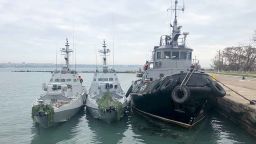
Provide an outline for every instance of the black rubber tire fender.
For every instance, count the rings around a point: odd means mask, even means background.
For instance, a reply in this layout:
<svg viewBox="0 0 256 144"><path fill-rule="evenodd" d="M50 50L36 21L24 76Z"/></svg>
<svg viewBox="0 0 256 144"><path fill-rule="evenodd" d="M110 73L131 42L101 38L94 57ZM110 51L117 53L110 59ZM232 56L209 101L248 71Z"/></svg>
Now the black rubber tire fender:
<svg viewBox="0 0 256 144"><path fill-rule="evenodd" d="M187 86L181 86L179 85L175 87L172 91L171 96L172 100L176 103L181 104L185 103L190 97L190 91Z"/></svg>
<svg viewBox="0 0 256 144"><path fill-rule="evenodd" d="M215 81L211 81L210 86L214 95L214 96L219 97L223 97L227 94L226 93L224 89L219 83Z"/></svg>
<svg viewBox="0 0 256 144"><path fill-rule="evenodd" d="M162 81L157 82L153 87L152 86L151 93L154 93L159 92L162 84Z"/></svg>
<svg viewBox="0 0 256 144"><path fill-rule="evenodd" d="M129 96L132 91L133 86L131 85L125 95L127 98Z"/></svg>
<svg viewBox="0 0 256 144"><path fill-rule="evenodd" d="M144 91L146 93L151 94L153 89L157 84L158 86L158 83L162 80L157 79L159 80L156 80L150 83Z"/></svg>
<svg viewBox="0 0 256 144"><path fill-rule="evenodd" d="M176 84L177 86L177 80L174 79L170 77L166 77L162 82L160 88L161 91L169 90L173 89Z"/></svg>

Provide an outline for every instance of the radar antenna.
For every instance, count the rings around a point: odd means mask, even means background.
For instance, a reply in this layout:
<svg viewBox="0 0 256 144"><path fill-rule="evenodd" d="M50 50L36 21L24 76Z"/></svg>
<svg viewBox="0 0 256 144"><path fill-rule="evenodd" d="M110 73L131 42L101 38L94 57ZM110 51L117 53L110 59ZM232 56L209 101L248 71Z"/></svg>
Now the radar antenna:
<svg viewBox="0 0 256 144"><path fill-rule="evenodd" d="M64 57L66 64L66 68L68 72L70 69L69 56L70 58L69 54L74 51L71 49L69 49L69 45L70 47L68 40L68 38L66 38L66 41L65 48L63 48L61 49L62 55L66 55Z"/></svg>
<svg viewBox="0 0 256 144"><path fill-rule="evenodd" d="M104 50L99 50L99 53L103 54L103 72L107 72L108 71L107 62L107 54L110 53L110 49L105 48L107 47L106 44L105 39L103 42L103 47L102 45L103 49Z"/></svg>

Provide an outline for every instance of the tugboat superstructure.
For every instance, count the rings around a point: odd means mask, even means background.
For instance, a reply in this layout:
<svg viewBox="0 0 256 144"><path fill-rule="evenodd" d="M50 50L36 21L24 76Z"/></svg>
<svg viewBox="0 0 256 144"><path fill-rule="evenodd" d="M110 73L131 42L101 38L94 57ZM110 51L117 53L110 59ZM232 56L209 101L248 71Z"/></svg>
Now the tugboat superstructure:
<svg viewBox="0 0 256 144"><path fill-rule="evenodd" d="M132 108L139 113L172 123L185 127L192 127L205 117L206 112L205 111L210 97L217 96L224 96L226 91L216 82L211 79L209 75L201 71L198 62L192 63L192 54L193 50L186 45L187 32L181 33L181 26L178 25L177 15L177 11L181 10L184 11L184 8L178 8L178 0L175 0L175 6L172 10L174 11L174 22L170 25L172 29L172 34L161 36L159 46L154 47L151 61L146 61L142 78L134 82L128 91L126 96L130 95Z"/></svg>
<svg viewBox="0 0 256 144"><path fill-rule="evenodd" d="M171 30L172 28L172 33L168 35L162 35L160 38L159 46L155 46L153 50L152 59L152 61L148 62L148 67L145 71L144 79L148 79L155 80L165 76L171 75L176 73L180 73L180 71L186 72L188 68L192 65L192 54L193 50L192 49L187 47L186 43L186 39L189 33L185 32L181 33L181 28L183 27L178 25L177 15L177 11L181 10L184 11L184 8L179 9L177 5L179 1L175 0L175 8L173 9L169 9L174 11L174 20L172 24L170 24Z"/></svg>

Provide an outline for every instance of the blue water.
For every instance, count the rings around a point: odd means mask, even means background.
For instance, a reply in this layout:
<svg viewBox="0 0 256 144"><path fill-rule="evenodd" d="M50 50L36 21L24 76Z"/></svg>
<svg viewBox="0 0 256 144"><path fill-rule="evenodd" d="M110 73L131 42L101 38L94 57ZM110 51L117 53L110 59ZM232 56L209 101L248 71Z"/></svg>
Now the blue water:
<svg viewBox="0 0 256 144"><path fill-rule="evenodd" d="M0 144L25 144L29 143L36 144L52 144L87 143L107 143L112 144L116 143L129 144L133 143L142 144L146 143L149 144L163 144L167 143L182 144L231 144L235 143L254 144L256 143L256 139L250 135L238 126L232 123L221 116L214 113L196 127L189 130L148 119L145 118L137 114L133 113L121 120L120 122L109 124L94 119L88 115L87 115L85 110L81 110L78 114L69 121L48 129L38 128L34 126L31 117L31 107L33 102L42 92L41 87L43 82L47 82L50 77L51 73L15 73L5 69L0 71L0 122ZM119 74L119 78L121 82L122 87L127 90L132 80L136 79L135 74ZM92 77L93 74L81 74L85 81L86 88L89 88Z"/></svg>

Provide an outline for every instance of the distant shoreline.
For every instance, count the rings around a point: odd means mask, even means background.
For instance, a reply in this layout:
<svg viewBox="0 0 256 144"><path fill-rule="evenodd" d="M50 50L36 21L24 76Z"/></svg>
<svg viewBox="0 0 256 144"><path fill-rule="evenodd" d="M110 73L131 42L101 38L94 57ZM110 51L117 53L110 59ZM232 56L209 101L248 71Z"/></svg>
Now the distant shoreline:
<svg viewBox="0 0 256 144"><path fill-rule="evenodd" d="M55 71L51 71L37 70L17 70L13 71L10 72L45 72L52 73ZM136 71L116 71L116 73L136 73ZM78 73L95 73L95 71L78 71Z"/></svg>

